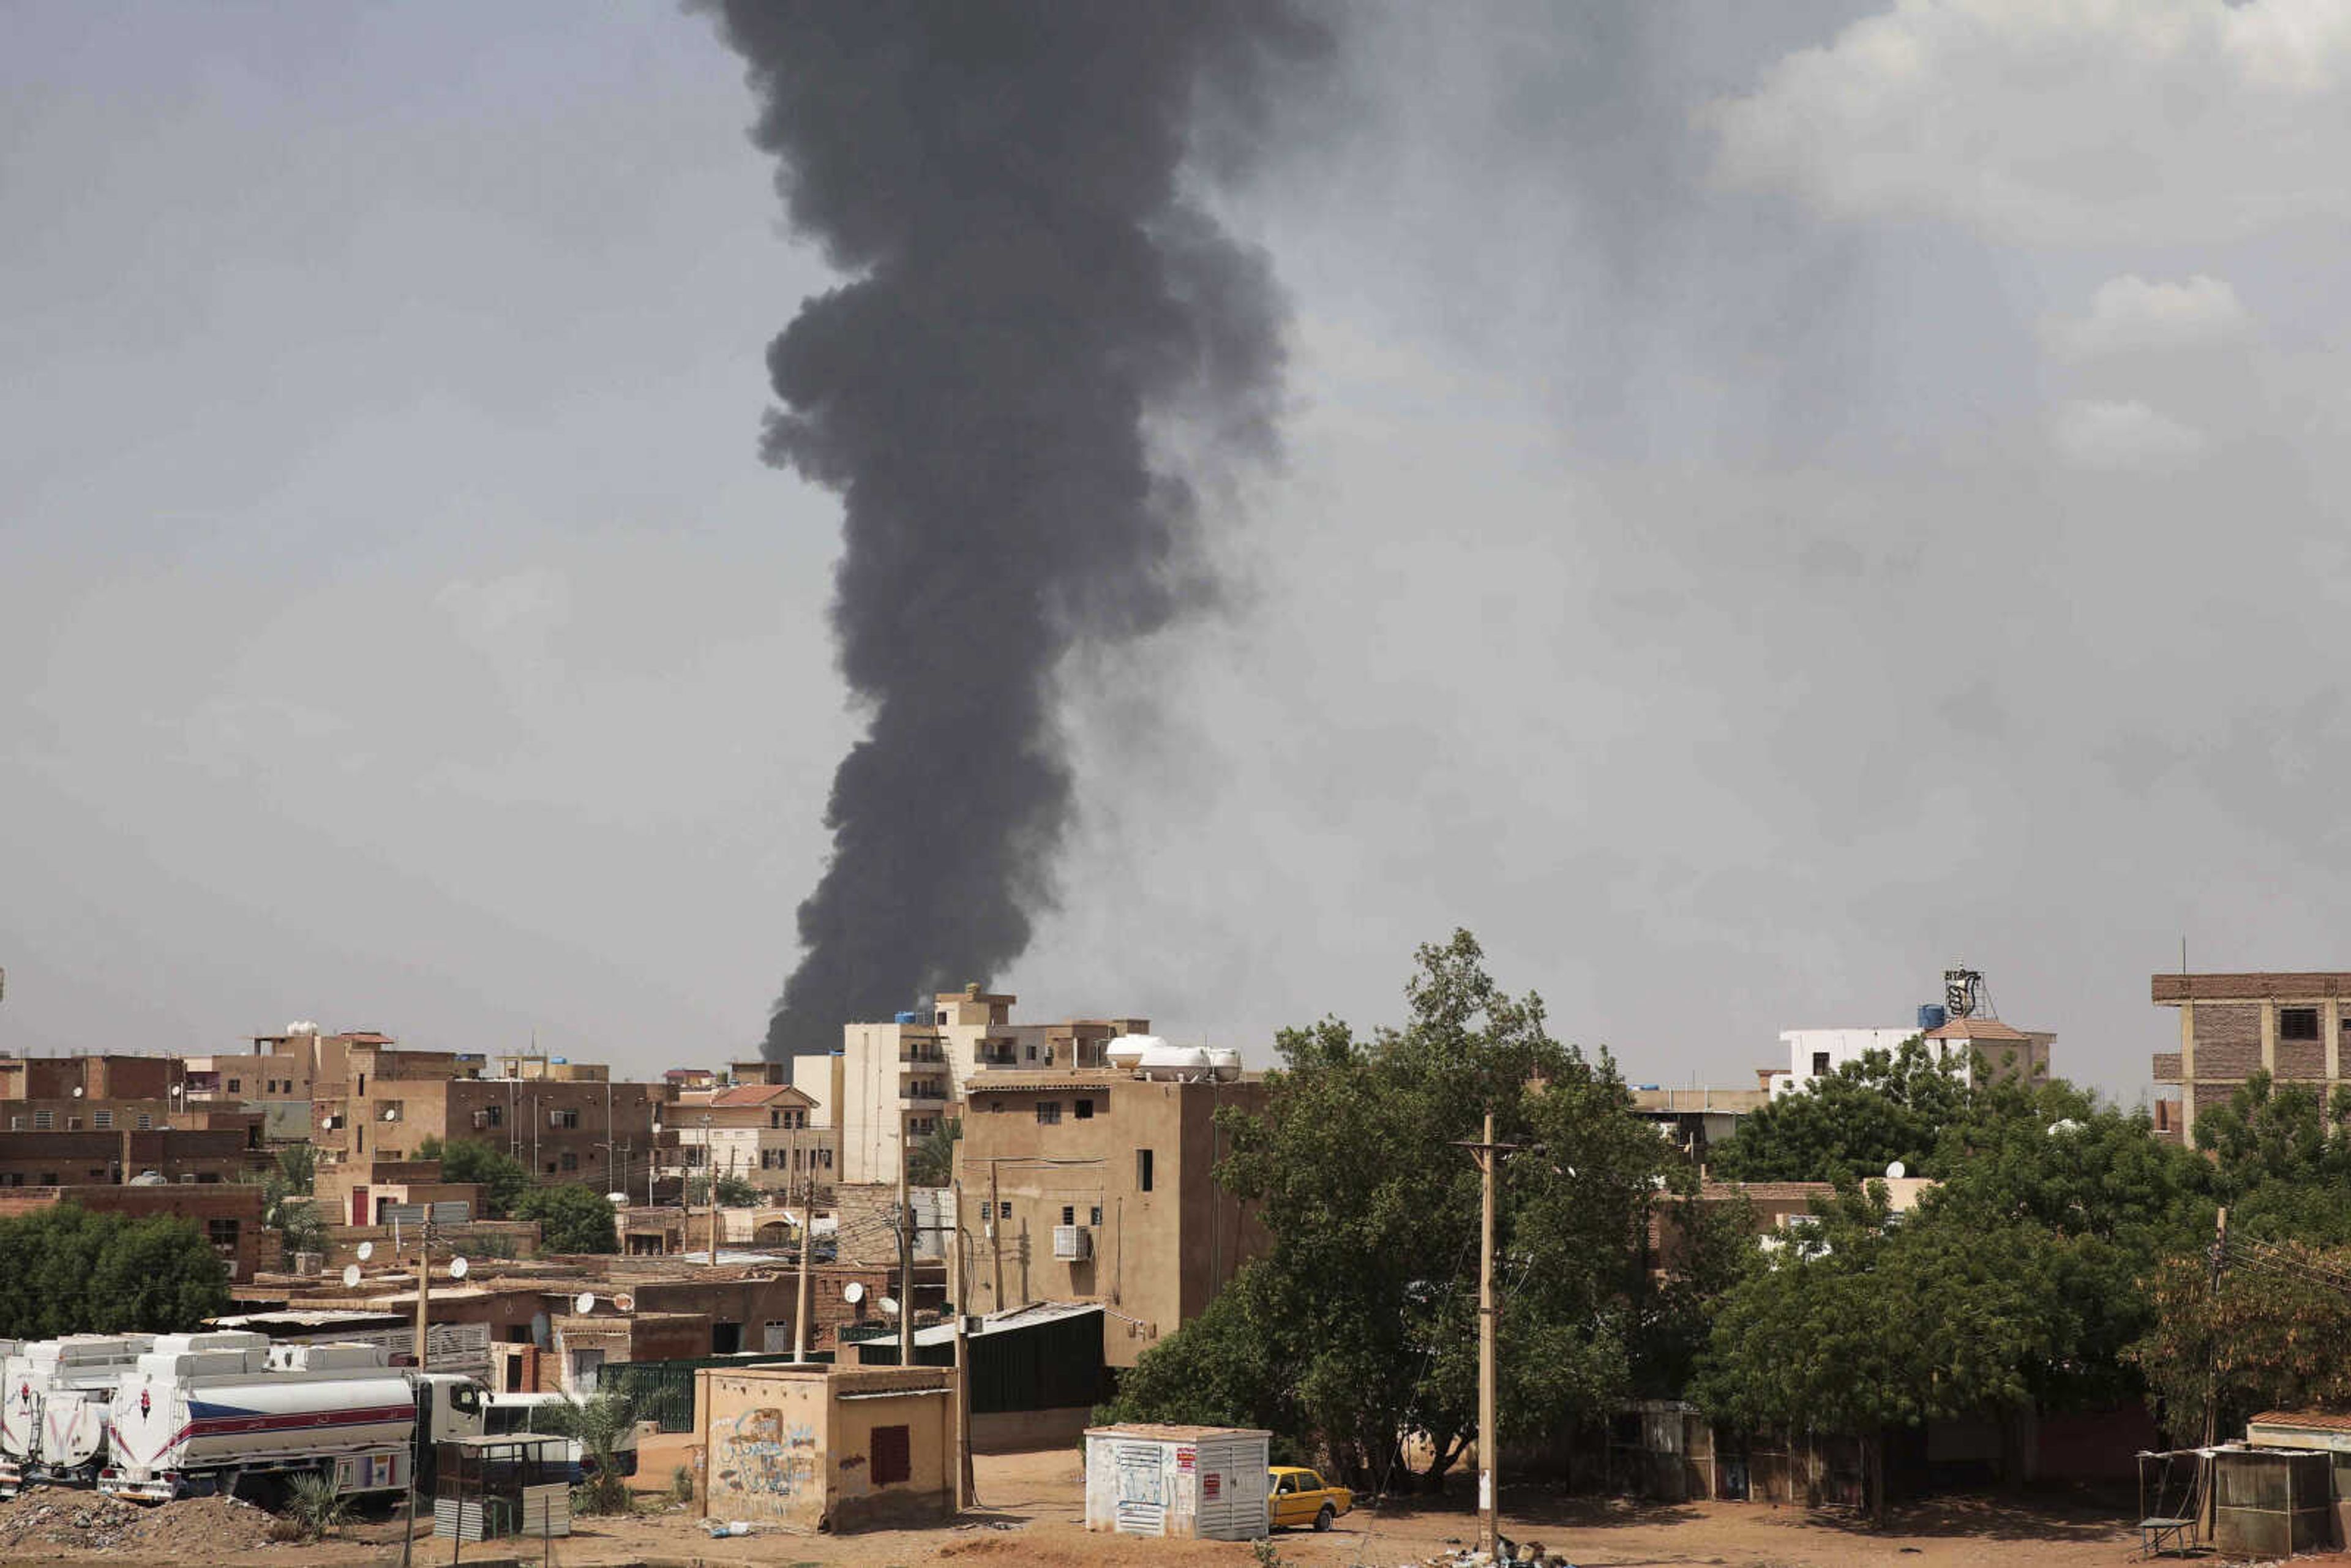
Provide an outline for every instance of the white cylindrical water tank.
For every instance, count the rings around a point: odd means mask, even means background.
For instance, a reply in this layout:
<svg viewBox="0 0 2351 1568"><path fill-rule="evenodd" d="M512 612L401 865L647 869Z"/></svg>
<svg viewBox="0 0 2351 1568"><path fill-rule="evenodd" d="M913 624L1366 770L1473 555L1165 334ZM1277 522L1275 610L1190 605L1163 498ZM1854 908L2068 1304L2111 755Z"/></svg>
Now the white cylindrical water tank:
<svg viewBox="0 0 2351 1568"><path fill-rule="evenodd" d="M1159 1036L1145 1034L1130 1034L1115 1038L1107 1043L1104 1053L1105 1059L1113 1068L1131 1071L1139 1065L1148 1051L1165 1043Z"/></svg>
<svg viewBox="0 0 2351 1568"><path fill-rule="evenodd" d="M1230 1082L1238 1080L1242 1072L1241 1056L1238 1050L1227 1048L1211 1048L1207 1052L1211 1072L1218 1082Z"/></svg>

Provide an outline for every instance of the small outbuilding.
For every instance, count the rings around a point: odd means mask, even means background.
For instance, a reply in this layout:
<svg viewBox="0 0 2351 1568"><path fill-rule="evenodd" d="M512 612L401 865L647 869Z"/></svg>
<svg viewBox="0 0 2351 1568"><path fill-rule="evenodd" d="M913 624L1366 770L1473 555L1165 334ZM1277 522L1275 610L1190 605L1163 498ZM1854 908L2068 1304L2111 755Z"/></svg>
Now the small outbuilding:
<svg viewBox="0 0 2351 1568"><path fill-rule="evenodd" d="M1086 1430L1086 1529L1096 1531L1230 1541L1259 1539L1269 1534L1267 1495L1270 1435L1265 1430L1132 1423Z"/></svg>
<svg viewBox="0 0 2351 1568"><path fill-rule="evenodd" d="M935 1524L953 1517L958 1466L955 1447L956 1375L953 1368L838 1368L818 1363L698 1369L695 1394L697 1433L704 1458L703 1516L749 1521L811 1532Z"/></svg>

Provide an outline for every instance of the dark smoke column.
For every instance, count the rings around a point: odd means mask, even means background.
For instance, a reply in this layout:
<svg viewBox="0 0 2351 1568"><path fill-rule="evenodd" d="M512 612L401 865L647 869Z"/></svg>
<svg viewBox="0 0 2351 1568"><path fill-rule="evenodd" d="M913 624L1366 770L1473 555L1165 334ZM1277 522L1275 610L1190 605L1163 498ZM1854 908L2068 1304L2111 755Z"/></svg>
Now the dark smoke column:
<svg viewBox="0 0 2351 1568"><path fill-rule="evenodd" d="M1280 303L1262 257L1234 244L1187 198L1184 177L1203 152L1229 170L1275 66L1315 54L1316 33L1280 0L729 0L714 5L760 106L753 138L777 156L791 223L853 281L808 302L768 351L778 407L768 415L764 455L843 495L846 540L833 611L845 678L872 708L869 733L839 766L827 811L835 851L820 885L798 910L804 956L776 1006L765 1043L769 1058L834 1049L846 1020L887 1017L920 990L986 978L1025 949L1032 911L1050 906L1074 786L1056 723L1055 673L1071 649L1149 633L1207 595L1194 486L1154 460L1145 427L1194 466L1271 455L1280 361Z"/></svg>

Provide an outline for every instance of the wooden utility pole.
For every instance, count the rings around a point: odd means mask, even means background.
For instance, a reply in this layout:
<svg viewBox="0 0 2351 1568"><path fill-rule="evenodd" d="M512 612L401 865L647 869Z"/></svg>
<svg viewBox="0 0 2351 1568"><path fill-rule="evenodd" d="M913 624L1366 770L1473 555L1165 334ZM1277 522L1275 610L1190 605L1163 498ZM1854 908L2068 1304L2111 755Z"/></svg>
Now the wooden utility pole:
<svg viewBox="0 0 2351 1568"><path fill-rule="evenodd" d="M1457 1141L1457 1145L1471 1150L1481 1175L1481 1220L1478 1421L1479 1549L1490 1552L1498 1551L1499 1419L1497 1406L1496 1335L1499 1309L1493 1285L1498 1167L1503 1155L1522 1145L1496 1143L1493 1112L1486 1112L1481 1142Z"/></svg>
<svg viewBox="0 0 2351 1568"><path fill-rule="evenodd" d="M705 1134L702 1142L705 1156L705 1193L708 1207L708 1243L707 1264L715 1270L718 1255L717 1179L714 1146L711 1141L711 1118L705 1114L699 1119Z"/></svg>
<svg viewBox="0 0 2351 1568"><path fill-rule="evenodd" d="M2211 1248L2208 1314L2216 1312L2227 1249L2227 1208L2223 1207L2217 1210L2214 1239ZM2208 1451L2215 1447L2217 1416L2217 1352L2211 1347L2207 1348L2206 1408L2203 1431L2202 1448Z"/></svg>
<svg viewBox="0 0 2351 1568"><path fill-rule="evenodd" d="M418 1237L417 1298L414 1340L414 1363L420 1375L428 1369L428 1346L430 1252L433 1233L428 1207L428 1218L420 1225Z"/></svg>
<svg viewBox="0 0 2351 1568"><path fill-rule="evenodd" d="M796 1134L792 1142L793 1177L800 1184L801 1207L799 1267L794 1315L794 1363L802 1364L808 1361L809 1321L811 1310L811 1263L813 1249L813 1170L801 1174L798 1168Z"/></svg>

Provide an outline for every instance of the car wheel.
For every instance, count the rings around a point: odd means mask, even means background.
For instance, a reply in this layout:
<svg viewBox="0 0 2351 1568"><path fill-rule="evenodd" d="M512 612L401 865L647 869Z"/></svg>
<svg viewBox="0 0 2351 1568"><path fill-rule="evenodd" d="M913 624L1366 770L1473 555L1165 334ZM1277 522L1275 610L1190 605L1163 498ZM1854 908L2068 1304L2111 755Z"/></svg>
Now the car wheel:
<svg viewBox="0 0 2351 1568"><path fill-rule="evenodd" d="M1318 1531L1331 1531L1335 1515L1333 1508L1326 1502L1321 1509L1313 1523L1313 1529Z"/></svg>

